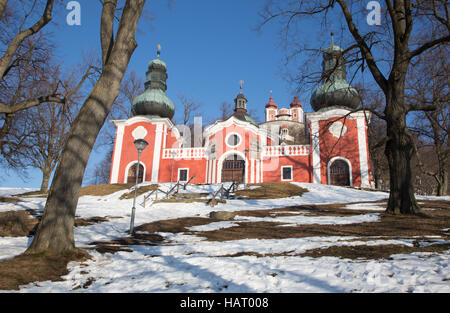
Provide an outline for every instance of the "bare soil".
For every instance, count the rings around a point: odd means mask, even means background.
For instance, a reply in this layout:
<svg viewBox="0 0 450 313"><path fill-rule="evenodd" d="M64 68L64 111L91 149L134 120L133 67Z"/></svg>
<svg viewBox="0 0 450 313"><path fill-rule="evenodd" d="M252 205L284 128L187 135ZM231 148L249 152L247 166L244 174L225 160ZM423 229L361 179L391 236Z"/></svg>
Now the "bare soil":
<svg viewBox="0 0 450 313"><path fill-rule="evenodd" d="M115 253L121 251L131 252L133 250L127 246L136 245L140 245L153 246L161 243L164 239L163 237L157 234L148 234L136 233L132 235L134 236L119 238L114 240L108 241L99 241L90 243L93 247L88 250L96 250L101 253Z"/></svg>
<svg viewBox="0 0 450 313"><path fill-rule="evenodd" d="M7 203L13 203L20 202L21 200L17 198L11 197L6 197L0 196L0 202Z"/></svg>
<svg viewBox="0 0 450 313"><path fill-rule="evenodd" d="M130 183L128 184L103 184L86 186L81 188L79 196L103 196L107 195L123 190L132 188L135 185Z"/></svg>
<svg viewBox="0 0 450 313"><path fill-rule="evenodd" d="M435 244L423 247L417 246L409 247L411 246L390 244L388 245L372 245L368 246L364 245L354 246L335 246L324 248L320 248L308 250L303 253L298 254L292 253L295 251L287 251L282 253L264 254L253 252L241 252L233 254L223 255L218 257L236 257L245 256L268 257L290 256L319 258L322 257L337 257L349 259L365 259L363 260L372 259L392 259L391 256L395 254L408 254L416 252L422 252L441 253L446 250L450 249L450 244Z"/></svg>
<svg viewBox="0 0 450 313"><path fill-rule="evenodd" d="M54 281L62 281L61 276L68 275L67 264L71 261L77 261L82 262L90 258L88 254L81 250L77 249L72 253L61 255L42 254L36 255L20 255L11 259L5 260L0 262L0 290L19 290L19 286L39 281L45 281L49 280Z"/></svg>
<svg viewBox="0 0 450 313"><path fill-rule="evenodd" d="M309 191L306 189L290 183L284 183L274 182L272 183L250 184L249 183L248 187L255 186L260 186L257 188L251 189L247 189L239 190L235 192L235 197L246 199L273 199L289 197L296 196L301 196L303 193Z"/></svg>
<svg viewBox="0 0 450 313"><path fill-rule="evenodd" d="M138 188L136 192L136 196L139 196L150 191L156 190L159 186L158 184L153 184L144 186ZM130 192L128 192L126 193L121 196L120 199L132 199L134 196L134 190ZM128 189L134 186L134 184L132 184Z"/></svg>
<svg viewBox="0 0 450 313"><path fill-rule="evenodd" d="M28 236L34 228L38 221L38 220L32 217L27 211L23 210L12 211L0 212L0 236L7 237L17 237Z"/></svg>
<svg viewBox="0 0 450 313"><path fill-rule="evenodd" d="M201 217L190 217L161 221L140 225L138 229L149 233L160 232L169 232L174 233L183 232L205 238L209 241L222 241L248 239L275 239L296 238L320 236L344 236L361 237L357 240L374 240L366 237L371 237L375 236L389 239L401 237L406 238L414 238L418 241L427 241L426 236L438 236L442 239L450 240L450 232L442 230L450 228L450 203L445 201L420 201L423 207L436 209L431 211L424 210L424 213L418 216L405 216L387 215L382 212L376 212L382 215L379 221L366 223L357 223L345 225L321 225L317 224L292 226L285 226L281 223L271 222L243 222L235 221L238 226L209 231L194 232L187 229L187 227L209 224L218 220ZM423 251L437 252L449 249L449 245L433 245L425 247L418 246L410 247L399 245L362 246L352 247L333 247L326 249L319 249L306 252L300 256L333 256L355 258L365 257L370 258L385 257L395 253L425 252ZM334 204L330 205L318 205L296 206L266 210L256 210L240 211L236 213L241 216L270 217L295 215L295 213L286 213L286 211L292 212L301 211L310 216L326 215L331 216L350 216L362 214L374 213L373 211L361 210L350 210L343 208L348 204ZM368 202L383 205L385 201ZM244 252L234 256L247 254ZM256 255L251 251L249 255Z"/></svg>

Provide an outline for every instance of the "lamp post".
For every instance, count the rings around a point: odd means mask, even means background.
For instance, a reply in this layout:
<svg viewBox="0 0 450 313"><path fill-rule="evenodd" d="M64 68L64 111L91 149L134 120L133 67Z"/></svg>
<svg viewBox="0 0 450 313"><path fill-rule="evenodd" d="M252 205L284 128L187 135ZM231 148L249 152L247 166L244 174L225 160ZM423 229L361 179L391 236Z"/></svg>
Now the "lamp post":
<svg viewBox="0 0 450 313"><path fill-rule="evenodd" d="M131 236L134 232L134 227L135 211L137 187L139 174L140 164L140 158L141 152L145 149L148 144L148 142L143 139L137 139L133 142L135 146L138 151L138 160L136 172L136 179L135 184L134 195L132 211L130 225L130 234Z"/></svg>

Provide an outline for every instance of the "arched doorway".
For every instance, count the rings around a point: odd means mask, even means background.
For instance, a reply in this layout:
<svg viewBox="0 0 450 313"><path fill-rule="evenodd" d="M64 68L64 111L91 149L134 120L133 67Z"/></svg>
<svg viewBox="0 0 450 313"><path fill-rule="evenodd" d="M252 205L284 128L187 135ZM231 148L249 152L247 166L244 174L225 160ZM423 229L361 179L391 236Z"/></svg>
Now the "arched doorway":
<svg viewBox="0 0 450 313"><path fill-rule="evenodd" d="M137 167L137 163L136 163L129 167L127 177L127 183L135 183L136 181L136 175ZM139 183L143 182L144 172L144 168L142 164L139 165L139 170L138 183Z"/></svg>
<svg viewBox="0 0 450 313"><path fill-rule="evenodd" d="M222 169L222 177L221 182L236 182L243 183L245 176L245 160L240 156L236 154L232 154L226 158L223 162Z"/></svg>
<svg viewBox="0 0 450 313"><path fill-rule="evenodd" d="M350 176L350 171L349 166L347 162L341 159L336 159L338 160L333 161L329 167L329 184L333 185L342 186L349 186L351 185Z"/></svg>

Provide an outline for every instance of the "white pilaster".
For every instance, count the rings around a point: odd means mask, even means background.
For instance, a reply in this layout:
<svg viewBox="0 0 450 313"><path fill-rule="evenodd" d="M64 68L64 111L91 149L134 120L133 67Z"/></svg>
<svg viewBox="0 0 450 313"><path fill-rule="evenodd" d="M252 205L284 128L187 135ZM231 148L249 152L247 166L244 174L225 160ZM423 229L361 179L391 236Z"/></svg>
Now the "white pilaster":
<svg viewBox="0 0 450 313"><path fill-rule="evenodd" d="M311 133L312 141L311 139L312 150L312 154L313 176L313 183L321 183L321 179L320 158L320 154L319 127L319 121L317 120L312 120L311 123Z"/></svg>
<svg viewBox="0 0 450 313"><path fill-rule="evenodd" d="M359 147L360 171L361 171L361 187L370 187L369 180L368 157L367 145L366 134L366 129L365 122L364 118L358 118L357 121L358 145Z"/></svg>
<svg viewBox="0 0 450 313"><path fill-rule="evenodd" d="M114 151L113 162L111 173L111 178L110 183L118 183L118 178L119 174L121 157L122 151L124 132L124 125L122 124L117 126L116 140L115 145Z"/></svg>
<svg viewBox="0 0 450 313"><path fill-rule="evenodd" d="M155 143L153 159L152 173L151 180L154 184L158 182L159 171L159 167L161 154L161 149L163 130L163 125L162 123L158 123L156 127Z"/></svg>

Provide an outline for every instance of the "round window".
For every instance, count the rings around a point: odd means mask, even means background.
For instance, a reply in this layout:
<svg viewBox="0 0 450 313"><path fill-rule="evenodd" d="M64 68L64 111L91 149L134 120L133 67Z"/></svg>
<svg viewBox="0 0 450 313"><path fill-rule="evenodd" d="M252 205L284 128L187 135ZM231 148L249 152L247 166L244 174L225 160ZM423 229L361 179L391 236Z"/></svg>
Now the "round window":
<svg viewBox="0 0 450 313"><path fill-rule="evenodd" d="M227 145L233 147L238 146L240 143L240 139L239 135L235 134L230 134L227 139Z"/></svg>

